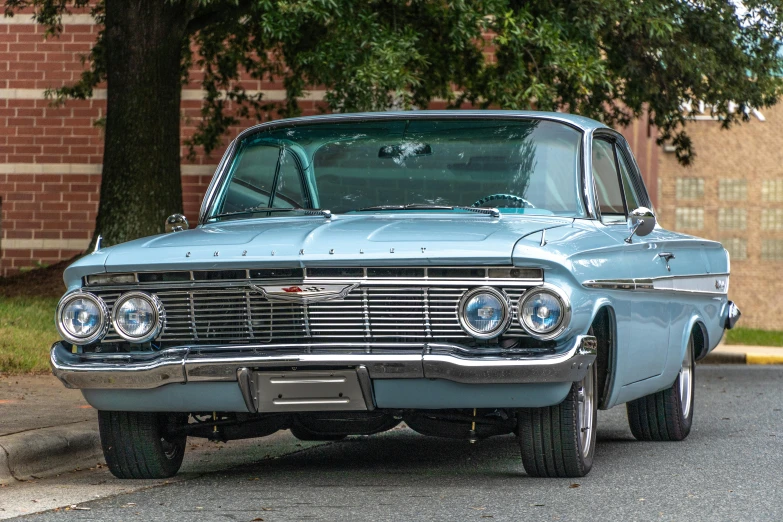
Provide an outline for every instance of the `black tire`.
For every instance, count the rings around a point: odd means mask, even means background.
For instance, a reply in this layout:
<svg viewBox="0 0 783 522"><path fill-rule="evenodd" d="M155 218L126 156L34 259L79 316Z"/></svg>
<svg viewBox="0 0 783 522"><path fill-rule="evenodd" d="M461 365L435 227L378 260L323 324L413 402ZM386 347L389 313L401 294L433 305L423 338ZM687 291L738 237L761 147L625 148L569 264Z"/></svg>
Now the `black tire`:
<svg viewBox="0 0 783 522"><path fill-rule="evenodd" d="M662 391L626 403L627 415L631 432L638 441L681 441L687 437L691 429L694 409L695 371L693 343L693 337L690 337L680 373L672 386ZM683 378L683 372L687 371L689 364L689 378L686 382ZM690 387L689 393L682 394L685 385ZM682 396L688 397L683 401Z"/></svg>
<svg viewBox="0 0 783 522"><path fill-rule="evenodd" d="M519 410L518 436L523 464L528 475L538 477L583 477L591 470L595 449L598 393L596 364L592 364L584 381L573 383L565 400L556 406ZM585 407L592 412L587 426L582 426L582 421L579 411L581 407L579 390L584 387L586 395L590 395L591 403ZM584 427L586 436L582 437Z"/></svg>
<svg viewBox="0 0 783 522"><path fill-rule="evenodd" d="M302 441L339 441L346 438L348 434L320 433L313 431L299 423L294 422L290 428L291 433L298 439Z"/></svg>
<svg viewBox="0 0 783 522"><path fill-rule="evenodd" d="M187 435L169 435L170 427L184 425L187 421L187 416L180 414L170 414L139 412L121 412L99 411L98 415L101 444L108 468L115 477L122 479L156 479L172 477L177 473L183 460Z"/></svg>

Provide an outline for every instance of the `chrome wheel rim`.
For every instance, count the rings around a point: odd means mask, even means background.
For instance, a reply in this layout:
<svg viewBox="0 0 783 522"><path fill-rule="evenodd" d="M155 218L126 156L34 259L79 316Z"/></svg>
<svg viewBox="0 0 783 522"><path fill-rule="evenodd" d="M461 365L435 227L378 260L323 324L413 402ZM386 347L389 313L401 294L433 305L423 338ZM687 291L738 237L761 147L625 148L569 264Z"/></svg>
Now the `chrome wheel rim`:
<svg viewBox="0 0 783 522"><path fill-rule="evenodd" d="M691 399L693 391L693 364L691 355L692 347L692 343L689 342L679 375L679 396L683 417L686 418L689 416L691 404Z"/></svg>
<svg viewBox="0 0 783 522"><path fill-rule="evenodd" d="M586 376L579 384L577 389L578 407L578 413L577 424L583 456L587 457L591 446L590 442L593 435L594 413L593 405L594 397L594 387L593 368L590 367Z"/></svg>

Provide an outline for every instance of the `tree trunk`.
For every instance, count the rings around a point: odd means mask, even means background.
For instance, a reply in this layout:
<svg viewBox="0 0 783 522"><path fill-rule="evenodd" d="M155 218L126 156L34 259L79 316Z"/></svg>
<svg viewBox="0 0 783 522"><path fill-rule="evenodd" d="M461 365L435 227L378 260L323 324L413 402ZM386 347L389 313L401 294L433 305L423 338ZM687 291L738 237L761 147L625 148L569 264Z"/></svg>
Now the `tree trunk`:
<svg viewBox="0 0 783 522"><path fill-rule="evenodd" d="M165 218L182 210L182 193L180 173L180 128L181 58L186 36L185 28L193 12L193 1L131 0L105 0L105 44L108 92L102 179L94 242L98 235L104 236L102 245L106 246L162 232Z"/></svg>

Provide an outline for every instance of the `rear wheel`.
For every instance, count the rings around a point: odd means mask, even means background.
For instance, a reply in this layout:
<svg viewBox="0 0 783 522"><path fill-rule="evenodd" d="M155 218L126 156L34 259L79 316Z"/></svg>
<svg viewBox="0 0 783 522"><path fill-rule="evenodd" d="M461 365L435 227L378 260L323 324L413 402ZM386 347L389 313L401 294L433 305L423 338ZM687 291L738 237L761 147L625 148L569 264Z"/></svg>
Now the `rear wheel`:
<svg viewBox="0 0 783 522"><path fill-rule="evenodd" d="M598 398L597 389L597 372L596 365L592 363L583 381L573 383L565 400L556 406L520 410L519 416L518 436L523 464L528 475L539 477L583 477L591 470L595 450L597 407Z"/></svg>
<svg viewBox="0 0 783 522"><path fill-rule="evenodd" d="M627 403L627 414L631 431L636 439L643 441L677 441L684 440L690 432L693 417L695 366L694 361L694 340L691 336L684 356L680 372L671 387L664 390Z"/></svg>
<svg viewBox="0 0 783 522"><path fill-rule="evenodd" d="M123 479L154 479L171 477L177 473L183 460L187 435L172 433L172 429L187 424L187 415L140 412L117 412L99 411L99 428L102 446L107 465L114 476Z"/></svg>

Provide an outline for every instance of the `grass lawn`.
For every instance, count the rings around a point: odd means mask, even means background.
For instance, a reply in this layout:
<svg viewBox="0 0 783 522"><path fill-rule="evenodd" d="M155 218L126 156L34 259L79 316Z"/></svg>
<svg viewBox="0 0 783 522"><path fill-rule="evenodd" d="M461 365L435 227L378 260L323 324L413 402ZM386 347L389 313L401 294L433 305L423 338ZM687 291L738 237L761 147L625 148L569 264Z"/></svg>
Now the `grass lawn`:
<svg viewBox="0 0 783 522"><path fill-rule="evenodd" d="M765 346L776 346L783 347L783 331L764 330L738 327L731 330L727 331L723 341L727 344L752 345Z"/></svg>
<svg viewBox="0 0 783 522"><path fill-rule="evenodd" d="M59 298L45 297L11 297L1 296L0 301L0 373L37 373L49 371L48 357L50 347L59 337L54 326L54 313Z"/></svg>

